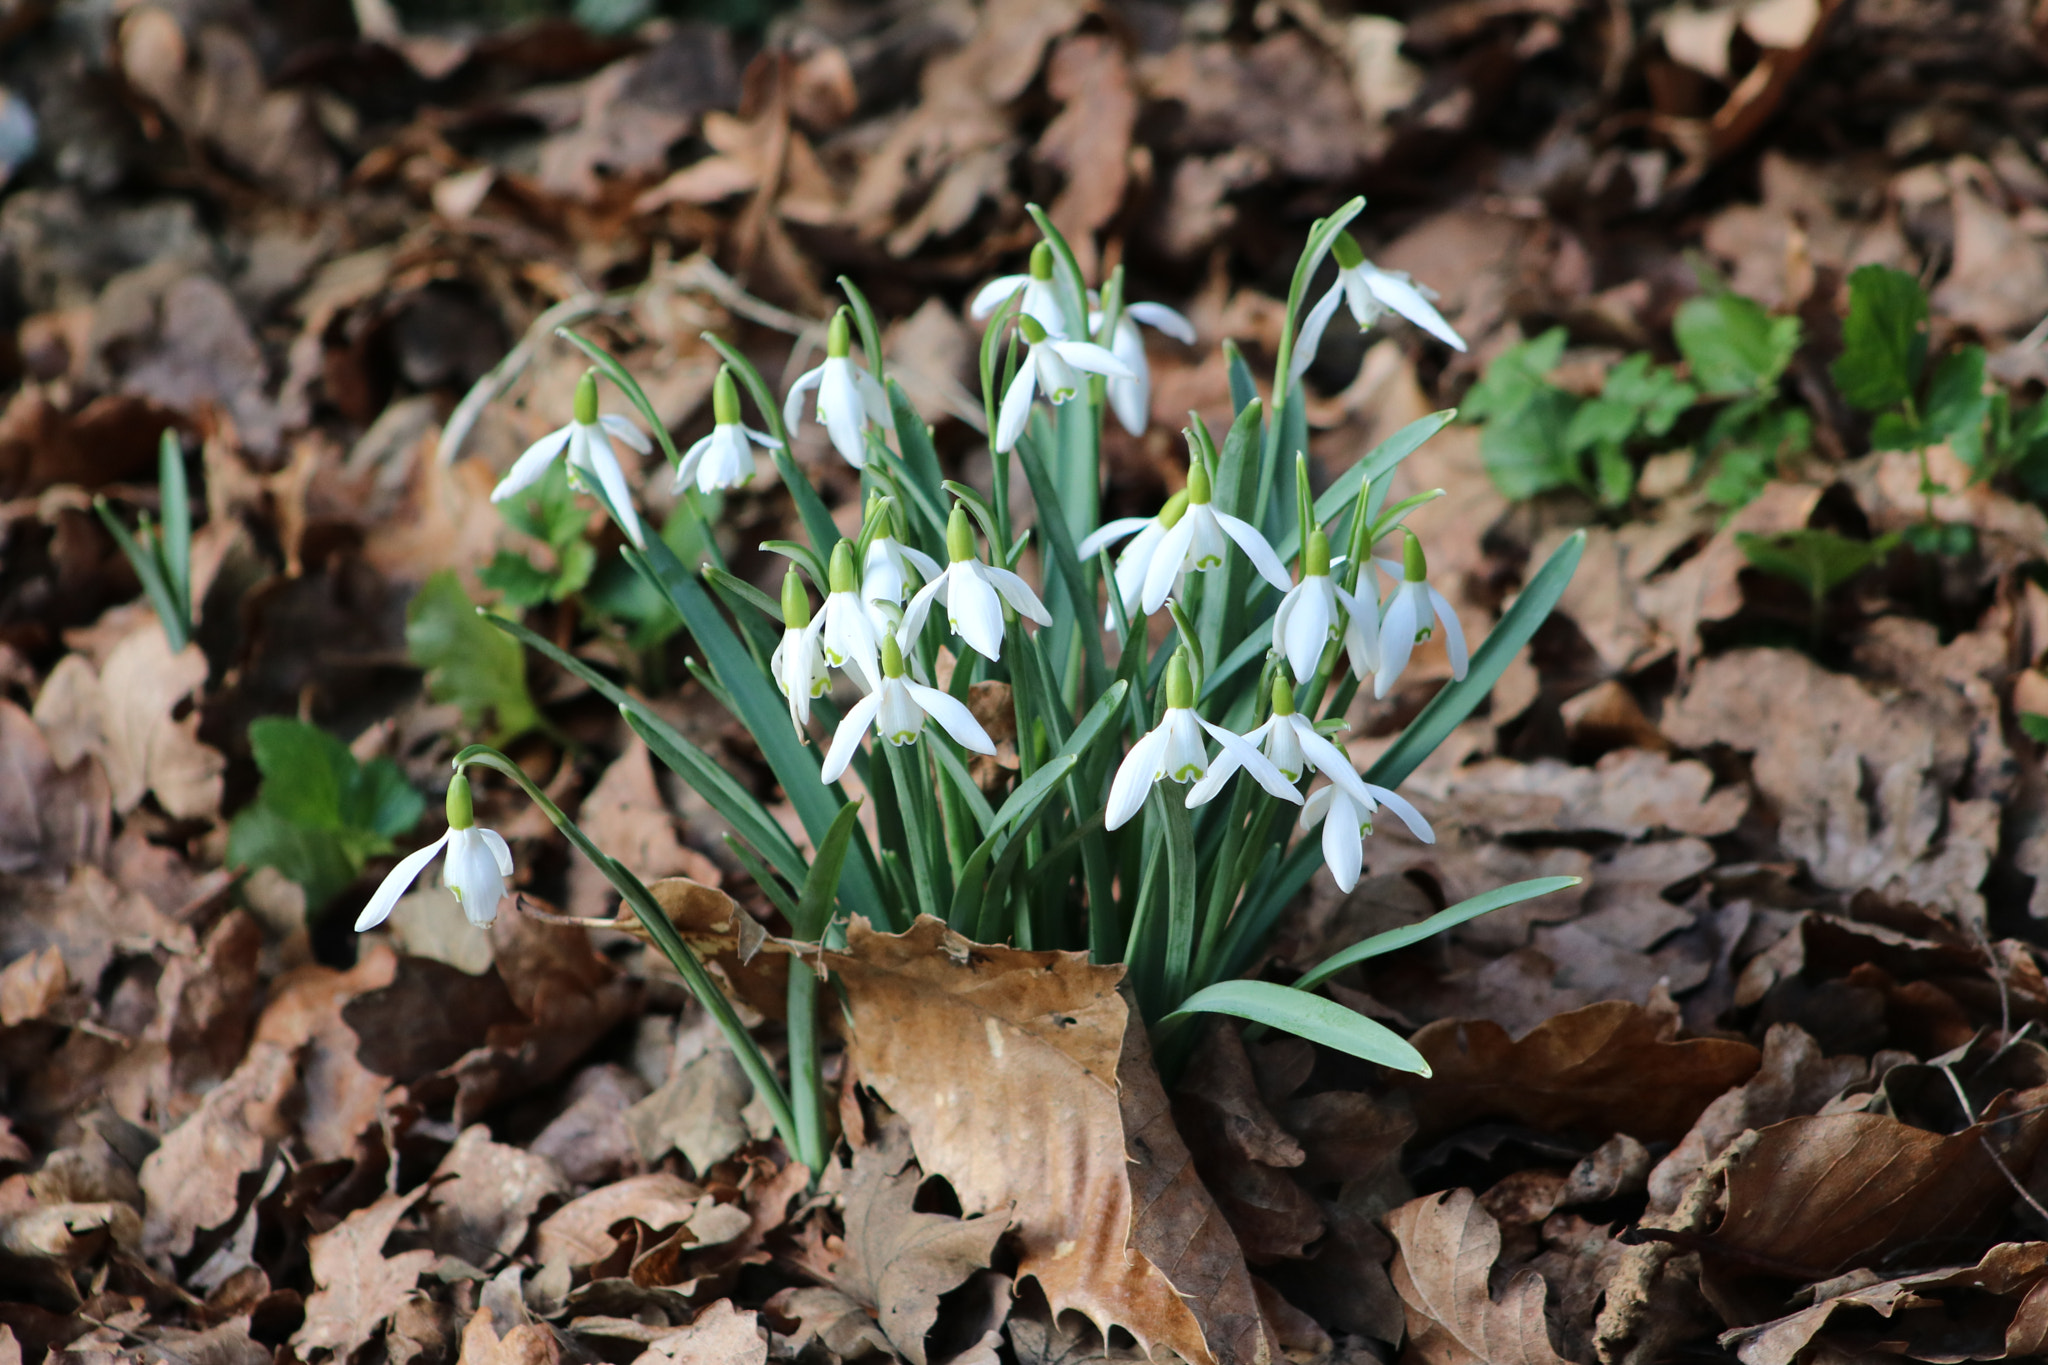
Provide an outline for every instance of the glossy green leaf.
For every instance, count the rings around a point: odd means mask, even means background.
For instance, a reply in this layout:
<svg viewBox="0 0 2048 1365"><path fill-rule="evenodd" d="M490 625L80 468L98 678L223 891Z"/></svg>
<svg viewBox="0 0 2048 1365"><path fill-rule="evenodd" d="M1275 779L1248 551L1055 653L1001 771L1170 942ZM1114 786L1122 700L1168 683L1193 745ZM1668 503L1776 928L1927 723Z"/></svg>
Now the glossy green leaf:
<svg viewBox="0 0 2048 1365"><path fill-rule="evenodd" d="M1462 901L1413 924L1376 934L1333 955L1302 975L1293 985L1307 991L1354 964L1421 942L1486 913L1579 884L1579 877L1560 876L1534 879L1510 884Z"/></svg>
<svg viewBox="0 0 2048 1365"><path fill-rule="evenodd" d="M1213 984L1186 998L1168 1018L1167 1022L1206 1012L1228 1015L1271 1026L1356 1057L1397 1070L1424 1076L1432 1074L1428 1064L1410 1043L1382 1025L1331 1000L1292 987L1262 981L1234 980Z"/></svg>
<svg viewBox="0 0 2048 1365"><path fill-rule="evenodd" d="M1843 350L1830 371L1845 400L1855 407L1870 411L1894 407L1912 398L1918 386L1927 350L1928 298L1915 275L1875 264L1861 267L1850 275L1850 308L1843 326Z"/></svg>
<svg viewBox="0 0 2048 1365"><path fill-rule="evenodd" d="M524 658L515 642L483 620L453 570L444 570L425 581L407 608L406 638L411 659L425 670L428 690L433 699L459 705L467 725L481 725L487 715L498 740L523 734L540 724L540 715L528 689Z"/></svg>

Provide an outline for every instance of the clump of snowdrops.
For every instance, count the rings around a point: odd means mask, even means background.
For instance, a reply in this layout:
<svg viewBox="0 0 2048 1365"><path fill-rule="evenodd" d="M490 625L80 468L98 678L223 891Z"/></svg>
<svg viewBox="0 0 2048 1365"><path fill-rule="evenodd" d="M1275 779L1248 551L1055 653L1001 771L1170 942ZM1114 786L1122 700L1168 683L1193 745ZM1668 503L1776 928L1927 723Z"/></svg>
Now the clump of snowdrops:
<svg viewBox="0 0 2048 1365"><path fill-rule="evenodd" d="M1431 827L1396 788L1478 702L1558 600L1580 554L1576 537L1550 558L1476 650L1429 572L1424 536L1431 492L1388 503L1395 468L1453 416L1443 412L1410 424L1316 492L1309 483L1301 376L1341 304L1363 329L1391 310L1462 349L1421 286L1367 262L1346 229L1362 200L1315 224L1295 272L1267 400L1240 354L1227 347L1237 419L1220 435L1190 416L1186 484L1152 515L1099 523L1103 422L1142 432L1150 412L1143 325L1192 342L1194 330L1171 308L1124 299L1121 269L1094 292L1044 215L1028 273L992 281L970 308L986 322L979 368L994 471L987 493L944 477L927 426L884 366L876 318L849 280L821 361L778 403L756 370L721 338L713 433L679 452L632 375L586 338L560 333L592 358L567 424L522 454L493 496L507 498L566 457L572 479L620 523L630 566L672 603L696 642L695 675L751 732L816 851L808 857L755 796L649 708L587 664L510 621L491 619L610 698L653 752L727 820L730 846L803 945L838 946L855 915L892 932L927 914L978 941L1078 951L1127 966L1134 999L1168 1060L1184 1051L1193 1015L1219 1012L1290 1031L1390 1067L1426 1073L1421 1055L1385 1027L1313 992L1333 973L1491 910L1569 884L1559 877L1507 886L1341 951L1290 985L1245 979L1286 907L1321 864L1348 891L1389 813L1425 842ZM503 755L479 744L457 755L447 839L400 862L357 925L375 925L439 850L469 918L488 924L512 867L502 839L475 828L464 768L487 765L521 784L613 884L725 1031L798 1160L821 1170L826 1156L815 1047L816 971L789 973L789 1078L781 1078L638 877L600 850ZM636 516L615 444L653 449L633 420L599 412L600 378L626 399L671 463L683 505L753 478L759 448L792 493L806 539L765 545L790 561L776 597L730 574L716 556L689 566ZM1369 770L1357 772L1339 739L1361 687L1383 699L1421 641L1443 641L1455 675ZM866 502L859 536L847 539L790 456L789 429L809 417L860 475ZM1017 781L993 801L970 775L969 756L998 750L970 702L1013 712ZM1328 255L1338 278L1295 331L1309 290ZM1021 471L1035 511L1012 507L1012 471ZM743 424L742 390L765 430Z"/></svg>

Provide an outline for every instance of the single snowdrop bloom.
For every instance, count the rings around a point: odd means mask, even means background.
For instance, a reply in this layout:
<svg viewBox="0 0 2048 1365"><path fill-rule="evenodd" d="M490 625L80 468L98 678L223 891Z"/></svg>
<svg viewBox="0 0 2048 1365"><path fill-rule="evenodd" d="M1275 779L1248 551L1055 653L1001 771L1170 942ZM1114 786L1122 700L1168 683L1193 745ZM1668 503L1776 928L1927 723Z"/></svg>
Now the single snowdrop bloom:
<svg viewBox="0 0 2048 1365"><path fill-rule="evenodd" d="M1149 421L1150 384L1148 360L1138 324L1143 323L1189 346L1198 340L1193 325L1180 312L1158 303L1138 302L1127 305L1120 314L1111 335L1109 351L1132 372L1130 378L1112 377L1107 384L1107 400L1122 426L1132 435L1143 435ZM1091 332L1100 327L1102 315L1094 312L1089 321Z"/></svg>
<svg viewBox="0 0 2048 1365"><path fill-rule="evenodd" d="M1115 518L1088 535L1078 547L1077 556L1085 564L1110 545L1127 536L1132 537L1114 561L1113 578L1125 617L1134 619L1139 613L1143 587L1154 555L1167 534L1187 511L1188 495L1185 490L1175 493L1154 517ZM1104 630L1115 629L1115 607L1105 610ZM1180 592L1177 582L1172 594Z"/></svg>
<svg viewBox="0 0 2048 1365"><path fill-rule="evenodd" d="M880 649L881 685L847 711L836 733L821 769L821 779L828 784L837 781L846 771L861 739L871 727L892 745L906 745L918 739L927 718L937 721L942 729L963 747L978 754L995 755L996 745L963 702L946 693L906 677L903 654L893 636L884 636Z"/></svg>
<svg viewBox="0 0 2048 1365"><path fill-rule="evenodd" d="M689 448L675 474L672 491L680 495L693 481L702 494L744 485L754 477L755 465L750 443L767 448L779 448L782 443L774 437L743 425L737 388L728 367L721 367L713 389L714 430Z"/></svg>
<svg viewBox="0 0 2048 1365"><path fill-rule="evenodd" d="M1050 243L1041 241L1031 251L1028 274L999 276L979 290L970 305L970 316L978 320L989 318L1008 300L1022 292L1019 314L1032 317L1048 335L1066 337L1069 328L1053 280L1054 257Z"/></svg>
<svg viewBox="0 0 2048 1365"><path fill-rule="evenodd" d="M787 700L793 725L800 736L807 731L811 700L823 696L830 686L827 663L820 641L823 619L813 620L804 586L794 567L787 569L780 596L786 631L770 658L770 672Z"/></svg>
<svg viewBox="0 0 2048 1365"><path fill-rule="evenodd" d="M492 492L491 502L502 502L541 480L556 457L567 451L571 485L581 491L590 488L585 479L593 480L635 547L645 549L644 531L633 505L631 490L608 437L616 437L643 455L652 450L650 439L624 417L612 414L599 415L595 370L584 373L575 390L571 422L535 442L520 456Z"/></svg>
<svg viewBox="0 0 2048 1365"><path fill-rule="evenodd" d="M992 662L1000 659L1005 624L1004 601L1021 615L1045 627L1053 624L1051 615L1027 583L1014 572L982 563L976 556L973 532L965 509L956 504L950 515L947 528L948 566L909 600L900 629L900 640L906 644L916 639L935 600L945 603L951 631Z"/></svg>
<svg viewBox="0 0 2048 1365"><path fill-rule="evenodd" d="M887 631L878 628L875 614L860 595L852 542L842 539L834 545L828 568L828 593L820 617L820 645L829 665L849 671L865 691L874 692L881 677L879 666L879 640Z"/></svg>
<svg viewBox="0 0 2048 1365"><path fill-rule="evenodd" d="M1345 752L1294 707L1294 681L1283 671L1276 673L1271 692L1272 712L1267 720L1242 737L1264 754L1291 785L1308 773L1321 771L1347 790L1357 802L1370 802L1374 790L1355 773ZM1237 768L1232 755L1221 755L1190 799L1190 806L1201 804L1214 796Z"/></svg>
<svg viewBox="0 0 2048 1365"><path fill-rule="evenodd" d="M1340 593L1332 578L1330 549L1326 533L1319 527L1311 530L1302 558L1302 579L1290 588L1277 608L1272 623L1272 649L1283 656L1296 678L1313 677L1325 645L1338 634Z"/></svg>
<svg viewBox="0 0 2048 1365"><path fill-rule="evenodd" d="M1079 393L1082 371L1118 378L1135 378L1129 367L1107 349L1090 342L1065 340L1051 333L1032 317L1024 314L1017 324L1027 343L1027 352L1001 402L998 419L995 449L1001 454L1012 449L1026 427L1034 395L1042 392L1048 401L1058 406Z"/></svg>
<svg viewBox="0 0 2048 1365"><path fill-rule="evenodd" d="M866 460L865 431L870 423L894 433L893 421L887 395L872 373L852 362L849 309L841 307L828 327L826 360L799 377L791 387L784 406L785 426L793 429L800 419L804 392L816 388L815 408L817 420L826 427L833 445L850 466L862 468Z"/></svg>
<svg viewBox="0 0 2048 1365"><path fill-rule="evenodd" d="M1198 784L1187 794L1186 805L1191 808L1213 797L1221 785L1202 782L1211 769L1202 732L1216 739L1233 772L1241 766L1275 797L1299 804L1301 796L1270 760L1245 738L1201 718L1193 709L1194 691L1185 651L1177 651L1168 663L1165 679L1166 708L1160 724L1131 747L1113 778L1105 815L1105 827L1114 831L1140 811L1154 785L1163 780Z"/></svg>
<svg viewBox="0 0 2048 1365"><path fill-rule="evenodd" d="M892 499L875 494L868 503L867 522L880 527L869 542L862 568L861 597L868 602L887 602L900 605L910 593L913 574L918 584L928 584L940 576L940 567L930 556L901 540L901 512Z"/></svg>
<svg viewBox="0 0 2048 1365"><path fill-rule="evenodd" d="M1140 603L1147 616L1161 609L1184 571L1207 572L1221 566L1229 541L1236 541L1261 576L1283 593L1292 589L1292 581L1274 550L1254 526L1215 508L1212 502L1213 489L1208 471L1199 458L1192 459L1186 491L1188 499L1185 511L1161 539L1147 566Z"/></svg>
<svg viewBox="0 0 2048 1365"><path fill-rule="evenodd" d="M1391 790L1360 782L1365 791L1362 799L1350 784L1324 786L1307 797L1297 825L1304 834L1320 822L1323 826L1322 844L1326 862L1339 889L1348 892L1355 887L1363 868L1363 840L1372 833L1374 812L1381 804L1394 812L1417 838L1425 843L1434 843L1434 834L1427 822L1410 803Z"/></svg>
<svg viewBox="0 0 2048 1365"><path fill-rule="evenodd" d="M1453 607L1440 591L1426 582L1426 559L1419 539L1405 527L1401 580L1385 601L1379 628L1379 659L1374 675L1374 697L1383 698L1407 665L1414 645L1430 639L1435 625L1441 623L1454 680L1462 680L1467 674L1469 660L1465 638Z"/></svg>
<svg viewBox="0 0 2048 1365"><path fill-rule="evenodd" d="M369 930L385 922L401 898L437 854L445 851L443 882L459 902L471 924L482 928L493 922L514 866L508 844L498 833L475 825L471 790L465 776L458 772L450 783L446 798L447 831L437 841L403 858L385 878L355 922L356 932Z"/></svg>
<svg viewBox="0 0 2048 1365"><path fill-rule="evenodd" d="M1361 331L1371 326L1385 311L1395 312L1462 353L1467 344L1432 305L1434 293L1414 283L1406 273L1382 270L1368 262L1348 232L1339 231L1331 247L1339 270L1335 283L1304 319L1290 363L1290 380L1298 380L1313 363L1322 338L1340 303L1347 304Z"/></svg>

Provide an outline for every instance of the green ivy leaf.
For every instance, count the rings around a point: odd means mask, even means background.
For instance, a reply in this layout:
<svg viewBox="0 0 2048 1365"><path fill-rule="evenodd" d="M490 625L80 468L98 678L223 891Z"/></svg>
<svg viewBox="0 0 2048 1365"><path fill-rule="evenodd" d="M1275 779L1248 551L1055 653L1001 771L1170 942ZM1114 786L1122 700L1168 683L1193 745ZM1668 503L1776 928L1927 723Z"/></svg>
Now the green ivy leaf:
<svg viewBox="0 0 2048 1365"><path fill-rule="evenodd" d="M1758 302L1730 292L1689 299L1679 309L1673 324L1674 340L1690 365L1694 379L1705 394L1715 397L1733 397L1772 390L1798 349L1802 329L1796 317L1773 317Z"/></svg>
<svg viewBox="0 0 2048 1365"><path fill-rule="evenodd" d="M495 742L502 743L539 725L540 718L527 686L524 656L516 641L482 621L454 571L444 571L429 578L408 606L406 634L409 651L414 661L427 671L427 687L433 699L458 704L468 725L478 725L488 711L496 724Z"/></svg>
<svg viewBox="0 0 2048 1365"><path fill-rule="evenodd" d="M1843 352L1830 371L1845 400L1856 408L1872 411L1896 407L1914 395L1925 363L1929 306L1927 296L1913 274L1879 265L1865 265L1854 272L1849 279L1851 302L1843 330Z"/></svg>

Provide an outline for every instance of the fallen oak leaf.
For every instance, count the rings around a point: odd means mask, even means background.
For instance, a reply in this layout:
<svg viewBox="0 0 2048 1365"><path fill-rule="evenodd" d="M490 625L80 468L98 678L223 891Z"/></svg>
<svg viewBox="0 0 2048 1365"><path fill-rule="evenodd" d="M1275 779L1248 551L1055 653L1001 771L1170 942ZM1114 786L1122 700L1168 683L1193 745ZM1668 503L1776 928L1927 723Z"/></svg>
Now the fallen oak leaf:
<svg viewBox="0 0 2048 1365"><path fill-rule="evenodd" d="M1501 1248L1500 1228L1468 1188L1413 1199L1387 1215L1386 1224L1398 1247L1390 1274L1406 1310L1409 1337L1408 1358L1431 1365L1569 1365L1551 1346L1545 1319L1546 1284L1539 1272L1525 1267L1509 1276L1498 1301L1490 1293L1489 1280Z"/></svg>
<svg viewBox="0 0 2048 1365"><path fill-rule="evenodd" d="M197 711L178 716L187 698L204 685L209 667L196 644L174 652L153 618L116 644L98 671L83 655L71 654L60 660L38 696L33 716L48 738L59 767L69 768L85 753L97 755L105 767L117 813L131 812L151 790L167 813L179 818L208 818L218 813L226 758L199 741Z"/></svg>
<svg viewBox="0 0 2048 1365"><path fill-rule="evenodd" d="M339 1359L345 1359L374 1335L383 1320L411 1298L420 1275L436 1260L436 1253L424 1248L386 1257L382 1249L398 1222L427 1191L424 1185L407 1195L386 1194L369 1207L355 1211L335 1227L314 1236L308 1244L316 1290L305 1302L306 1319L290 1340L301 1359L314 1350L327 1350Z"/></svg>

